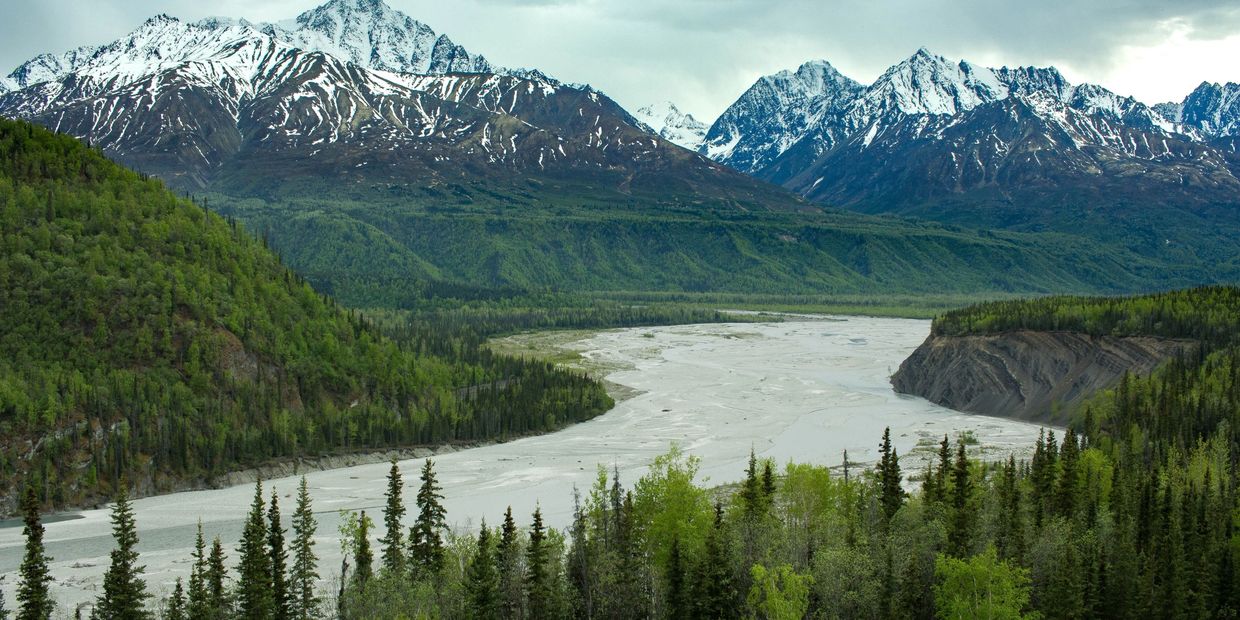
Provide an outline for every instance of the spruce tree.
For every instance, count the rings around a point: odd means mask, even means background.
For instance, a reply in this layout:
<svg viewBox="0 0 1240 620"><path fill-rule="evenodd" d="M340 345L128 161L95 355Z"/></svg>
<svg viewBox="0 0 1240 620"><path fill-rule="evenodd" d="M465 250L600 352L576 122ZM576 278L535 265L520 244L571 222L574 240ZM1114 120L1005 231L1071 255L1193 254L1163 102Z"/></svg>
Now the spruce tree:
<svg viewBox="0 0 1240 620"><path fill-rule="evenodd" d="M963 559L968 557L972 542L972 538L974 515L971 500L973 489L964 442L960 442L958 446L955 465L952 472L951 506L952 516L948 534L948 552L955 557Z"/></svg>
<svg viewBox="0 0 1240 620"><path fill-rule="evenodd" d="M410 534L410 549L409 560L414 578L419 579L438 577L442 569L444 560L444 547L441 533L446 529L446 513L442 503L443 497L433 469L433 461L427 458L421 473L421 483L416 500L419 513Z"/></svg>
<svg viewBox="0 0 1240 620"><path fill-rule="evenodd" d="M535 508L527 547L525 585L529 616L531 618L552 618L555 607L550 551L547 545L546 534L540 508Z"/></svg>
<svg viewBox="0 0 1240 620"><path fill-rule="evenodd" d="M762 482L762 492L764 504L769 508L773 503L776 487L775 479L773 471L773 466L771 460L765 460L763 465Z"/></svg>
<svg viewBox="0 0 1240 620"><path fill-rule="evenodd" d="M893 448L890 436L890 428L886 427L880 446L880 460L878 466L880 489L880 503L885 518L889 521L904 503L904 493L901 486L902 476L899 464L897 451Z"/></svg>
<svg viewBox="0 0 1240 620"><path fill-rule="evenodd" d="M383 568L388 575L397 575L403 571L405 562L404 551L404 542L402 534L402 520L406 511L402 498L403 481L397 461L393 458L389 473L385 507L383 513L385 529L385 536L381 539Z"/></svg>
<svg viewBox="0 0 1240 620"><path fill-rule="evenodd" d="M1017 468L1014 456L1010 456L1003 468L999 491L1000 508L998 525L999 529L996 544L1000 559L1020 561L1024 553L1024 523L1021 513L1020 488L1017 482Z"/></svg>
<svg viewBox="0 0 1240 620"><path fill-rule="evenodd" d="M271 569L270 578L272 589L273 618L277 620L287 620L291 617L290 612L290 596L287 583L286 572L288 555L285 546L284 530L281 523L282 519L278 504L278 497L273 487L271 499L268 509L268 531L267 543Z"/></svg>
<svg viewBox="0 0 1240 620"><path fill-rule="evenodd" d="M691 611L691 600L685 580L686 576L685 560L679 536L675 536L672 541L664 574L666 597L666 616L673 619L688 618Z"/></svg>
<svg viewBox="0 0 1240 620"><path fill-rule="evenodd" d="M119 487L111 517L116 548L111 552L111 562L103 578L103 592L97 601L93 616L100 619L139 620L151 617L145 607L148 596L142 574L145 568L137 565L139 555L136 549L138 538L132 509L128 497L126 484L122 482Z"/></svg>
<svg viewBox="0 0 1240 620"><path fill-rule="evenodd" d="M519 533L513 518L511 506L506 509L501 535L497 550L498 566L500 573L501 605L501 616L507 620L521 619L524 605L523 574L521 567Z"/></svg>
<svg viewBox="0 0 1240 620"><path fill-rule="evenodd" d="M204 620L209 617L211 606L207 582L208 567L207 563L206 548L201 519L198 523L192 567L190 573L186 614L191 620Z"/></svg>
<svg viewBox="0 0 1240 620"><path fill-rule="evenodd" d="M355 568L354 579L359 586L364 586L373 577L373 554L371 550L369 538L372 521L363 509L360 514L353 544L354 555L353 559Z"/></svg>
<svg viewBox="0 0 1240 620"><path fill-rule="evenodd" d="M716 502L714 523L706 538L704 555L695 572L694 587L694 602L696 606L696 617L712 619L737 617L739 597L734 581L733 564L728 554L729 545L726 536L722 505Z"/></svg>
<svg viewBox="0 0 1240 620"><path fill-rule="evenodd" d="M187 616L187 605L185 592L181 578L177 577L175 584L174 589L167 602L167 607L163 616L164 620L186 620Z"/></svg>
<svg viewBox="0 0 1240 620"><path fill-rule="evenodd" d="M24 525L23 531L26 541L24 557L19 570L19 580L16 597L18 602L17 620L46 620L51 617L54 609L54 603L50 596L49 585L52 581L48 565L52 559L46 554L43 539L45 529L41 523L38 503L33 486L26 486L21 502Z"/></svg>
<svg viewBox="0 0 1240 620"><path fill-rule="evenodd" d="M205 577L206 585L209 597L209 607L212 616L222 615L228 610L230 603L226 586L227 575L226 558L220 538L216 536L213 541L207 564L207 569Z"/></svg>
<svg viewBox="0 0 1240 620"><path fill-rule="evenodd" d="M9 620L9 612L6 605L5 595L3 590L0 590L0 620Z"/></svg>
<svg viewBox="0 0 1240 620"><path fill-rule="evenodd" d="M472 617L484 619L498 618L500 607L499 574L496 564L495 550L491 540L491 533L483 519L477 542L477 547L468 569L467 575Z"/></svg>
<svg viewBox="0 0 1240 620"><path fill-rule="evenodd" d="M1060 452L1059 463L1059 475L1055 487L1054 503L1056 515L1071 519L1075 512L1079 490L1079 451L1076 433L1070 428L1065 434Z"/></svg>
<svg viewBox="0 0 1240 620"><path fill-rule="evenodd" d="M315 533L317 528L317 523L313 513L306 480L303 475L300 482L296 508L292 522L293 533L292 550L292 563L289 582L291 615L292 620L307 620L318 616L319 602L316 591L316 583L319 576L317 572L317 558L313 550Z"/></svg>
<svg viewBox="0 0 1240 620"><path fill-rule="evenodd" d="M274 607L271 578L272 570L267 545L267 526L261 480L256 483L254 499L244 527L238 549L240 556L237 568L238 577L236 602L238 615L245 620L266 620L273 617Z"/></svg>

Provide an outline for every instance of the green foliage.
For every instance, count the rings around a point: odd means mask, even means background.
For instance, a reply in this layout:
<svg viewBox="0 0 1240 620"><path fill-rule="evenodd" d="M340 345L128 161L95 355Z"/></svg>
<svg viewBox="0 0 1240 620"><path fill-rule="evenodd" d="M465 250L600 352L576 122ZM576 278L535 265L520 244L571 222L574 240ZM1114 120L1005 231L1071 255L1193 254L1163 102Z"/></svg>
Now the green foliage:
<svg viewBox="0 0 1240 620"><path fill-rule="evenodd" d="M94 618L124 620L141 620L152 617L146 610L146 601L150 596L146 591L146 584L142 577L144 567L137 565L138 555L136 548L138 540L132 507L128 499L127 486L122 482L115 501L111 517L116 548L111 552L111 562L103 578L103 591L92 614Z"/></svg>
<svg viewBox="0 0 1240 620"><path fill-rule="evenodd" d="M598 383L543 363L510 359L480 350L481 338L422 322L402 328L400 341L385 338L369 320L340 308L282 265L278 257L236 223L171 194L161 183L123 169L72 139L23 123L0 120L0 390L0 488L11 494L29 482L45 507L78 505L110 496L122 478L152 480L155 491L169 490L185 479L204 479L273 459L387 447L499 438L554 429L598 415L613 405ZM31 455L21 451L28 442L37 447Z"/></svg>
<svg viewBox="0 0 1240 620"><path fill-rule="evenodd" d="M289 617L293 620L307 620L318 616L319 606L316 584L318 578L317 567L317 558L313 549L317 525L312 508L312 502L308 489L306 478L302 476L298 489L297 503L292 522L293 537L291 549L292 553L292 562L289 579L290 603Z"/></svg>
<svg viewBox="0 0 1240 620"><path fill-rule="evenodd" d="M403 483L400 470L394 458L389 471L387 492L385 496L386 502L383 513L385 530L384 536L380 541L382 549L383 570L389 574L396 575L404 572L405 566L404 540L402 533L403 527L402 520L405 513L405 508L402 501Z"/></svg>
<svg viewBox="0 0 1240 620"><path fill-rule="evenodd" d="M1017 620L1038 617L1034 614L1025 613L1030 601L1030 581L1027 570L1012 566L998 559L995 549L988 547L984 552L965 560L940 555L935 564L935 573L940 582L935 588L936 614L939 618L957 620L984 618L998 620L1004 619Z"/></svg>
<svg viewBox="0 0 1240 620"><path fill-rule="evenodd" d="M16 598L18 603L17 620L48 620L54 610L55 604L50 595L49 586L52 581L49 569L50 557L46 554L43 538L45 530L40 519L39 508L34 489L26 486L22 496L21 509L23 516L23 533L26 543L22 562L19 569L19 579Z"/></svg>
<svg viewBox="0 0 1240 620"><path fill-rule="evenodd" d="M238 577L236 597L238 615L248 620L264 620L272 616L274 608L271 559L267 546L268 536L261 481L255 484L255 495L248 518L245 522L239 547L240 556L237 571Z"/></svg>
<svg viewBox="0 0 1240 620"><path fill-rule="evenodd" d="M768 620L799 620L807 615L809 608L810 587L813 581L812 576L799 574L789 565L784 564L771 571L761 564L752 566L751 573L752 584L747 601L753 617Z"/></svg>
<svg viewBox="0 0 1240 620"><path fill-rule="evenodd" d="M357 307L415 307L425 298L469 296L466 287L569 291L644 291L680 293L817 294L995 294L1136 291L1154 284L1185 287L1202 282L1119 245L1101 247L1069 235L979 232L891 218L872 218L835 210L775 211L695 204L672 207L635 196L625 204L596 204L590 192L577 196L534 190L539 197L516 205L486 199L458 205L441 197L348 196L328 189L320 196L259 200L210 195L213 206L259 232L318 289Z"/></svg>
<svg viewBox="0 0 1240 620"><path fill-rule="evenodd" d="M426 458L421 473L421 484L415 501L419 512L410 534L409 563L415 579L432 578L442 571L444 564L443 532L447 531L446 512L442 504L443 497L433 469L433 461Z"/></svg>
<svg viewBox="0 0 1240 620"><path fill-rule="evenodd" d="M944 313L933 321L932 333L938 335L991 334L1019 330L1078 332L1098 336L1150 336L1194 339L1213 346L1233 344L1240 333L1240 286L1210 286L1131 297L1046 297L1034 299L988 302Z"/></svg>

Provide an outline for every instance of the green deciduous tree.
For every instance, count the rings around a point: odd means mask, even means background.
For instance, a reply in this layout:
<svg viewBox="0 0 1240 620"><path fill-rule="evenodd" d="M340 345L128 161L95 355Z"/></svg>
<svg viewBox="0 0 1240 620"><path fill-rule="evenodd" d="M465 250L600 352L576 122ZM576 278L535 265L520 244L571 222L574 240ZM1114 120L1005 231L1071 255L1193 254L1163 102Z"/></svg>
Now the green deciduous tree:
<svg viewBox="0 0 1240 620"><path fill-rule="evenodd" d="M935 604L937 617L951 620L984 619L1003 620L1018 620L1037 617L1025 612L1030 600L1030 582L1027 570L1015 567L998 559L996 551L988 547L983 553L965 560L940 555L935 564L935 572L939 583L935 588Z"/></svg>

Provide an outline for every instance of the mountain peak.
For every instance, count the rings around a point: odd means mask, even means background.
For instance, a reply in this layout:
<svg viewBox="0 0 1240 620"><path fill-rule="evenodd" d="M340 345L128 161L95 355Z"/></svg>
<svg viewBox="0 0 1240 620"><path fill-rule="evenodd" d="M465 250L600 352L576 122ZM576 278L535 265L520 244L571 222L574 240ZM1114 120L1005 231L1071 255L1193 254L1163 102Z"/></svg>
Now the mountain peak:
<svg viewBox="0 0 1240 620"><path fill-rule="evenodd" d="M653 133L684 148L696 151L702 146L708 126L697 120L691 114L683 113L672 101L664 101L655 104L647 105L637 109L634 116Z"/></svg>

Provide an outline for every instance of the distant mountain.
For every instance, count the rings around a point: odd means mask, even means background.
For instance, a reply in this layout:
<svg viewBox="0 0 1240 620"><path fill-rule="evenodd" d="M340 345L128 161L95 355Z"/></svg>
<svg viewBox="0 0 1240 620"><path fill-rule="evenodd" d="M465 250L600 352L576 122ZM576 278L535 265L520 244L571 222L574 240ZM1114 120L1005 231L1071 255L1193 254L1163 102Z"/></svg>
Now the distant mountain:
<svg viewBox="0 0 1240 620"><path fill-rule="evenodd" d="M795 199L649 134L650 129L604 95L586 86L567 86L536 71L495 72L484 59L449 45L446 38L377 0L334 0L283 25L257 25L218 18L189 24L161 14L122 39L96 49L36 58L15 71L9 80L17 89L0 96L0 114L28 119L91 141L119 160L187 189L277 192L270 183L308 177L428 184L454 179L505 185L513 176L587 177L622 196L647 185L728 200L743 199L797 208ZM670 131L689 131L698 126L689 116L663 126Z"/></svg>
<svg viewBox="0 0 1240 620"><path fill-rule="evenodd" d="M35 58L10 75L0 101L0 115L23 118L88 141L111 158L206 198L268 238L315 287L357 304L409 304L410 281L440 280L545 289L872 293L877 292L1123 291L1153 283L1192 285L1233 267L1221 262L1209 272L1109 246L1094 248L1076 238L983 234L817 208L786 189L732 168L739 167L817 198L848 179L803 183L816 163L864 135L951 108L958 111L1001 100L1004 94L1062 80L1049 70L993 72L920 53L871 87L862 87L822 61L761 80L708 132L700 149L728 162L726 166L676 144L695 145L701 126L671 106L649 108L640 120L593 87L562 83L536 70L501 70L378 0L333 0L288 22L264 25L218 18L189 23L159 15L107 46ZM1143 109L1139 105L1067 88L1062 95L1134 119ZM864 174L854 167L838 166L838 173Z"/></svg>
<svg viewBox="0 0 1240 620"><path fill-rule="evenodd" d="M683 113L671 101L662 103L645 106L635 111L634 116L654 133L667 140L692 151L697 151L703 144L708 126L694 118L691 114Z"/></svg>
<svg viewBox="0 0 1240 620"><path fill-rule="evenodd" d="M1240 136L1240 84L1230 83L1223 84L1203 82L1180 103L1165 103L1154 106L1164 117L1190 132L1195 131L1206 137L1215 138Z"/></svg>
<svg viewBox="0 0 1240 620"><path fill-rule="evenodd" d="M714 122L708 131L700 152L735 169L754 174L759 173L799 141L812 137L815 145L814 156L829 149L841 133L830 120L839 116L861 94L862 86L840 73L826 61L812 61L804 64L794 72L786 71L761 78Z"/></svg>
<svg viewBox="0 0 1240 620"><path fill-rule="evenodd" d="M1240 172L1233 144L1215 140L1237 132L1237 88L1205 84L1182 104L1151 107L1093 84L1070 84L1055 68L987 68L964 61L955 62L921 49L842 101L833 83L807 89L808 81L789 81L786 73L760 79L750 91L768 91L780 84L777 94L801 102L794 108L831 110L803 124L787 124L785 110L753 105L750 92L740 98L711 129L703 152L730 166L784 186L813 201L871 213L896 213L968 226L1057 231L1120 243L1188 265L1240 260L1233 240L1240 231ZM735 126L750 127L744 151L718 148L710 137L727 134ZM754 160L752 152L777 153L776 157Z"/></svg>

